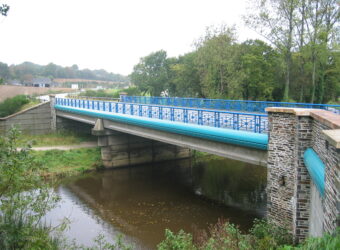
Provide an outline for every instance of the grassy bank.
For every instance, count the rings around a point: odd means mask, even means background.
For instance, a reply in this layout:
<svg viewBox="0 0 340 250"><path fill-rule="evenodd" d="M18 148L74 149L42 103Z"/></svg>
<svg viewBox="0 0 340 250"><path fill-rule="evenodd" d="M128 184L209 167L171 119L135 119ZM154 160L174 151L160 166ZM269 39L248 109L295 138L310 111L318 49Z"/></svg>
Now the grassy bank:
<svg viewBox="0 0 340 250"><path fill-rule="evenodd" d="M35 160L38 164L44 166L42 173L43 176L48 177L58 177L75 175L101 168L102 164L101 157L100 148L78 148L80 149L60 150L55 150L57 149L42 151L32 151L31 153ZM30 143L34 147L50 147L57 146L76 145L82 143L82 142L95 141L98 137L82 134L77 134L70 132L60 131L52 133L40 135L32 135L22 134L18 139L17 144L20 148Z"/></svg>
<svg viewBox="0 0 340 250"><path fill-rule="evenodd" d="M33 151L32 154L37 162L37 163L42 164L45 168L42 173L44 177L61 177L75 175L82 173L102 168L102 164L100 150L99 148L80 148L82 149L66 150L65 151L59 150L37 151Z"/></svg>
<svg viewBox="0 0 340 250"><path fill-rule="evenodd" d="M80 134L76 134L71 132L63 131L59 131L61 132L56 132L47 134L39 135L34 135L22 134L19 139L18 144L19 142L19 146L22 146L28 142L30 142L32 146L40 147L45 146L53 146L70 145L74 145L78 144L82 142L91 141L96 141L97 137L90 135Z"/></svg>

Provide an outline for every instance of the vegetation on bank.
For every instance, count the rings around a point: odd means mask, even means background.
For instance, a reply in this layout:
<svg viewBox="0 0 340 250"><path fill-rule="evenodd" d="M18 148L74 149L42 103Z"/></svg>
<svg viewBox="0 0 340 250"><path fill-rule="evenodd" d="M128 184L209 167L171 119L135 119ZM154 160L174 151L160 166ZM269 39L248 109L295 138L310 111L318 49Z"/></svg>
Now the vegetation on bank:
<svg viewBox="0 0 340 250"><path fill-rule="evenodd" d="M318 238L309 238L302 244L294 246L292 241L292 237L286 230L276 226L264 220L255 220L252 228L247 235L243 233L234 225L220 219L215 225L211 225L207 231L199 231L192 235L181 230L177 233L175 233L170 230L166 229L165 234L165 238L158 246L158 250L179 250L183 249L190 250L212 250L219 249L242 250L266 250L270 249L287 250L312 250L321 249L334 250L340 248L340 228L332 235L326 234L322 237Z"/></svg>
<svg viewBox="0 0 340 250"><path fill-rule="evenodd" d="M59 131L58 131L46 134L38 135L22 134L19 139L18 137L18 142L19 146L26 144L28 142L34 147L52 146L69 145L73 145L89 141L96 141L97 137L91 135L85 134L76 134L76 133L63 130Z"/></svg>
<svg viewBox="0 0 340 250"><path fill-rule="evenodd" d="M45 168L40 174L46 177L53 177L55 176L62 177L74 175L103 168L101 158L100 148L79 148L81 149L63 150L32 151L32 155L37 163L38 164L44 164Z"/></svg>
<svg viewBox="0 0 340 250"><path fill-rule="evenodd" d="M47 212L54 208L59 200L59 198L53 190L53 181L46 182L42 175L46 170L46 161L36 156L30 149L28 144L20 150L17 150L20 132L14 128L5 135L0 135L0 241L0 249L34 249L38 250L47 249L67 249L71 250L80 249L94 250L101 249L132 249L133 247L125 244L121 236L118 236L114 244L108 243L102 235L98 235L93 241L94 247L85 247L67 239L63 236L63 232L68 226L67 220L63 221L59 226L53 227L44 224L43 219ZM85 154L80 156L84 158Z"/></svg>
<svg viewBox="0 0 340 250"><path fill-rule="evenodd" d="M97 97L114 98L118 98L120 97L120 93L123 92L128 93L126 94L132 96L136 95L140 95L141 94L140 90L136 87L130 87L126 89L114 89L96 90L86 90L86 91L79 94L79 96L92 97Z"/></svg>
<svg viewBox="0 0 340 250"><path fill-rule="evenodd" d="M29 104L32 101L25 95L18 95L11 98L7 98L7 99L0 103L0 117L5 117L9 115L13 114L21 110L24 106Z"/></svg>

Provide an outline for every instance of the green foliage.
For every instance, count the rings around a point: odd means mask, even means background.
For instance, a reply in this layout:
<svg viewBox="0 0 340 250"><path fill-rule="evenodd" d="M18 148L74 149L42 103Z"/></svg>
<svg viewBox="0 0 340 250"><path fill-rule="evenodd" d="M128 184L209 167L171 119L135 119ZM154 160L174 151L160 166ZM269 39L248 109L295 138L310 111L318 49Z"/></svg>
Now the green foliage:
<svg viewBox="0 0 340 250"><path fill-rule="evenodd" d="M176 234L167 229L165 233L165 240L158 245L158 249L191 249L208 250L223 249L248 250L252 249L261 250L276 249L292 242L292 237L286 231L263 220L256 220L254 223L254 227L250 230L249 234L242 234L238 227L220 219L216 224L210 226L208 232L204 231L199 231L194 236L181 230Z"/></svg>
<svg viewBox="0 0 340 250"><path fill-rule="evenodd" d="M340 228L337 228L336 232L333 235L329 234L324 234L323 237L311 237L307 239L304 243L296 247L292 246L287 246L287 245L279 249L286 250L316 250L314 249L331 250L340 249Z"/></svg>
<svg viewBox="0 0 340 250"><path fill-rule="evenodd" d="M1 103L0 104L0 117L5 117L19 111L22 107L24 105L30 102L30 101L27 96L23 95L17 95L17 96L10 98L7 99Z"/></svg>
<svg viewBox="0 0 340 250"><path fill-rule="evenodd" d="M286 229L279 227L265 220L261 220L255 219L253 227L250 231L250 235L253 236L253 246L257 249L264 249L262 250L276 248L279 246L286 244L292 244L292 236L288 232Z"/></svg>
<svg viewBox="0 0 340 250"><path fill-rule="evenodd" d="M39 151L31 152L34 156L37 163L42 164L44 163L47 167L43 173L44 176L56 176L54 175L63 176L70 175L74 174L78 172L83 173L90 170L94 170L102 166L101 156L99 148L79 148L81 149L65 150L55 150Z"/></svg>
<svg viewBox="0 0 340 250"><path fill-rule="evenodd" d="M292 101L325 103L338 100L340 93L339 23L340 9L337 0L307 1L285 0L255 0L249 2L249 12L245 17L246 24L260 33L270 45L260 40L249 40L242 43L237 42L235 29L223 25L219 28L213 27L208 27L206 34L196 41L196 50L176 58L166 58L166 51L159 51L142 58L135 67L131 75L132 82L144 93L158 96L166 89L170 96L233 99L273 101Z"/></svg>
<svg viewBox="0 0 340 250"><path fill-rule="evenodd" d="M30 152L29 145L21 150L17 150L17 139L20 134L18 130L14 128L9 131L7 135L0 137L0 236L0 249L44 249L45 245L51 249L55 249L56 241L49 237L50 230L46 227L41 225L41 219L47 212L54 207L58 198L40 176L42 165L36 163Z"/></svg>
<svg viewBox="0 0 340 250"><path fill-rule="evenodd" d="M44 170L42 163L49 164L47 162L37 159L30 149L30 144L20 150L17 150L17 143L20 133L16 128L12 128L5 136L0 136L0 249L8 250L13 249L33 249L38 250L53 249L66 249L73 250L77 249L96 250L128 250L133 249L133 246L127 245L121 235L118 236L114 244L108 243L105 239L103 235L98 235L94 240L94 246L89 248L78 244L74 241L70 242L63 237L62 233L68 223L66 219L57 227L51 227L42 223L42 219L45 214L56 205L59 199L54 193L52 188L42 178L41 174ZM48 152L51 155L56 152ZM85 154L90 154L87 150ZM80 157L85 158L82 154Z"/></svg>
<svg viewBox="0 0 340 250"><path fill-rule="evenodd" d="M163 90L164 91L169 88L168 83L168 74L167 53L162 50L152 53L145 57L141 58L139 64L135 65L132 73L130 76L132 83L136 85L140 90L143 94L148 93L154 96L159 96Z"/></svg>
<svg viewBox="0 0 340 250"><path fill-rule="evenodd" d="M21 64L8 66L7 64L0 62L0 78L3 78L5 80L9 80L13 79L18 80L22 82L26 81L30 81L34 78L45 77L52 79L61 78L68 79L72 79L62 83L62 87L71 87L71 83L76 83L83 87L95 87L99 85L124 88L122 87L126 86L130 82L129 78L125 76L108 72L102 69L98 70L92 70L86 69L80 70L76 64L70 67L64 67L51 63L47 65L41 65L35 64L31 62L25 62ZM88 81L77 80L79 79L85 79Z"/></svg>
<svg viewBox="0 0 340 250"><path fill-rule="evenodd" d="M171 231L172 230L166 229L165 232L165 240L160 243L157 247L160 250L181 250L183 249L188 250L192 250L197 249L193 244L192 235L181 230L176 234Z"/></svg>
<svg viewBox="0 0 340 250"><path fill-rule="evenodd" d="M75 132L60 130L62 131L58 131L51 133L39 135L22 134L18 140L18 144L19 146L23 146L28 142L29 142L34 146L38 147L47 146L72 145L78 144L83 142L92 141L96 141L96 137L91 135L85 134L73 133Z"/></svg>
<svg viewBox="0 0 340 250"><path fill-rule="evenodd" d="M141 93L137 87L130 87L126 89L116 89L98 90L86 90L86 91L79 94L79 96L94 97L98 97L115 98L119 98L121 92L126 92L128 96L129 95L131 96L136 95L140 95Z"/></svg>

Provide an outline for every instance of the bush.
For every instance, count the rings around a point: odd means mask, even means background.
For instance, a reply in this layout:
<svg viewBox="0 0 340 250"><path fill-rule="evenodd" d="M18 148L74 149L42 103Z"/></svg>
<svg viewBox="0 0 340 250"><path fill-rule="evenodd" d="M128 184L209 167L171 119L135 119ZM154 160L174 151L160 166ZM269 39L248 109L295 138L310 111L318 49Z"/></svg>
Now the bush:
<svg viewBox="0 0 340 250"><path fill-rule="evenodd" d="M281 246L292 243L292 237L287 231L263 220L255 220L253 228L250 230L249 234L242 234L238 227L226 221L219 219L217 223L209 227L208 231L202 230L195 233L194 237L190 234L186 233L182 230L177 234L172 233L170 230L166 230L165 235L165 240L158 245L158 249L164 250L165 249L187 249L208 250L219 249L242 250L248 250L253 249L260 250L277 249Z"/></svg>
<svg viewBox="0 0 340 250"><path fill-rule="evenodd" d="M17 96L10 98L8 98L0 104L0 117L5 117L19 111L22 106L30 102L30 101L27 96L23 95L17 95Z"/></svg>
<svg viewBox="0 0 340 250"><path fill-rule="evenodd" d="M28 145L21 150L17 150L17 139L20 134L18 130L13 127L6 136L0 136L0 249L44 249L44 245L51 249L56 248L56 241L48 236L50 231L47 227L41 225L40 222L43 216L56 205L58 198L40 176L42 165L36 163L34 158L30 153L30 146Z"/></svg>
<svg viewBox="0 0 340 250"><path fill-rule="evenodd" d="M167 229L165 231L165 240L163 241L157 246L159 250L184 250L182 249L188 250L192 250L197 248L193 245L192 236L192 235L181 230L176 234L174 234L171 230Z"/></svg>

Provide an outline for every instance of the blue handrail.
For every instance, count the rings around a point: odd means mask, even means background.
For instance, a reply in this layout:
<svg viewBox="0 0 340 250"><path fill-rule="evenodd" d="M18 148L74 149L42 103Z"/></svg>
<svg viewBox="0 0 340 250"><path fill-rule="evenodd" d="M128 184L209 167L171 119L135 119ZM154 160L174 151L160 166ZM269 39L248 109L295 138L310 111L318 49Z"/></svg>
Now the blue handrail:
<svg viewBox="0 0 340 250"><path fill-rule="evenodd" d="M308 148L304 153L304 162L313 181L319 191L322 197L324 195L325 183L325 166L321 159L320 159L318 155L312 148Z"/></svg>
<svg viewBox="0 0 340 250"><path fill-rule="evenodd" d="M189 108L174 106L157 105L133 103L119 102L96 100L73 99L67 98L56 98L56 105L72 107L83 109L95 110L99 112L106 112L123 114L150 118L194 124L221 128L225 128L243 131L247 131L257 133L268 133L268 118L266 114L244 113L223 111L221 110L201 109L197 108Z"/></svg>
<svg viewBox="0 0 340 250"><path fill-rule="evenodd" d="M192 98L166 97L156 97L134 96L122 96L121 102L146 104L165 105L171 106L190 107L213 109L229 110L240 111L252 112L265 113L265 108L270 107L284 107L307 108L322 109L330 111L337 114L340 114L340 105L318 104L301 103L279 102L255 101L214 99Z"/></svg>

